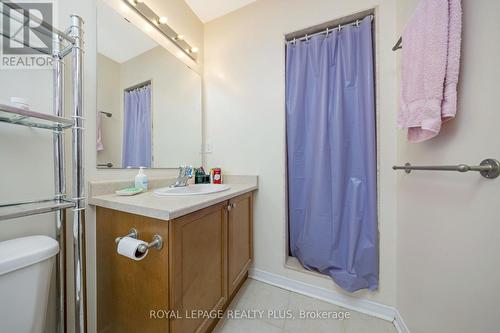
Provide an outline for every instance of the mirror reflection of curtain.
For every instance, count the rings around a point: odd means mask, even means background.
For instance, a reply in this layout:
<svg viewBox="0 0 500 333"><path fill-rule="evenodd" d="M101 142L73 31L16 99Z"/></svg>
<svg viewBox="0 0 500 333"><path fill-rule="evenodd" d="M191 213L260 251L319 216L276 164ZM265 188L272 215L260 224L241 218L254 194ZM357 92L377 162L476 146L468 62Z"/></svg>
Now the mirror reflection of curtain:
<svg viewBox="0 0 500 333"><path fill-rule="evenodd" d="M122 167L151 167L152 153L152 127L151 104L151 84L129 91L125 91L124 102L124 117Z"/></svg>

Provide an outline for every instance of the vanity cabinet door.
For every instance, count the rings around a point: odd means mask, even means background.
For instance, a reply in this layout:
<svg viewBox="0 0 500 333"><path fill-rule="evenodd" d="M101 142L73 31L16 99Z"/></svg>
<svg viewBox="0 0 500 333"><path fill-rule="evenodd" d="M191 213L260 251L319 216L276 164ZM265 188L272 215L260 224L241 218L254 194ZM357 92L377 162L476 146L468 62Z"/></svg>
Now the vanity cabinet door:
<svg viewBox="0 0 500 333"><path fill-rule="evenodd" d="M228 297L227 288L227 216L226 211L227 201L181 217L170 222L170 307L180 318L176 318L170 321L171 333L201 333L211 331L217 320L207 316L211 311L215 312L223 309Z"/></svg>
<svg viewBox="0 0 500 333"><path fill-rule="evenodd" d="M239 286L246 278L249 266L253 255L252 246L252 193L248 193L229 200L228 211L228 283L229 295L232 295L237 290Z"/></svg>

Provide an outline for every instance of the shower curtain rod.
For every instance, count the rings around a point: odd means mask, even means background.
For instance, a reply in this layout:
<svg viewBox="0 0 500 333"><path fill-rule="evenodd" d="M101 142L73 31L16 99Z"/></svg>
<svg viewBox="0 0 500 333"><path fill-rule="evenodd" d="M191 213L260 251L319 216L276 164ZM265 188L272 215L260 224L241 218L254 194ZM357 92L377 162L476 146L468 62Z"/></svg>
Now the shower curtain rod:
<svg viewBox="0 0 500 333"><path fill-rule="evenodd" d="M364 18L369 17L370 17L373 22L374 14L370 14L366 16L346 23L337 25L338 26L327 27L327 28L311 34L305 34L304 36L291 38L286 40L286 43L294 43L297 41L307 40L312 37L332 32L336 30L340 31L343 28L350 25L358 25Z"/></svg>
<svg viewBox="0 0 500 333"><path fill-rule="evenodd" d="M129 92L135 90L140 89L149 85L151 85L152 80L149 80L142 82L132 86L125 89L123 89L127 92Z"/></svg>

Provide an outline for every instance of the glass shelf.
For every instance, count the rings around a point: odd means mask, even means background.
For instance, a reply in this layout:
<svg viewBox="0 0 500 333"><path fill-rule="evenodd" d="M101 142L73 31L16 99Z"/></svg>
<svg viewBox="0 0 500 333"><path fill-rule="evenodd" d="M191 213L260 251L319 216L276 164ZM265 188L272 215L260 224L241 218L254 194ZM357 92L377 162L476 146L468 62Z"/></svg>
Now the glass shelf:
<svg viewBox="0 0 500 333"><path fill-rule="evenodd" d="M0 205L0 221L5 220L22 217L52 212L68 208L71 208L75 206L74 202L54 199L45 200L37 201L20 203L6 204Z"/></svg>
<svg viewBox="0 0 500 333"><path fill-rule="evenodd" d="M68 119L48 114L31 111L4 104L0 104L0 121L3 122L20 125L31 127L55 130L59 130L69 128L73 126L73 121Z"/></svg>

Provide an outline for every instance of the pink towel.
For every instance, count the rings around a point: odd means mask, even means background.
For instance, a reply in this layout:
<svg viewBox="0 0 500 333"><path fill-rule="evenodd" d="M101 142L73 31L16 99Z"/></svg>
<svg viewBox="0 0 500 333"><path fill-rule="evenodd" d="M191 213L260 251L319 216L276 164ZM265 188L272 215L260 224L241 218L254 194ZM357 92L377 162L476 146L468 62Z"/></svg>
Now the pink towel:
<svg viewBox="0 0 500 333"><path fill-rule="evenodd" d="M102 140L101 120L101 113L98 111L96 114L96 149L97 151L101 151L104 150L104 146Z"/></svg>
<svg viewBox="0 0 500 333"><path fill-rule="evenodd" d="M461 7L460 0L422 0L407 25L402 36L403 43L402 66L402 85L401 108L398 118L398 125L403 128L408 128L408 141L413 142L421 142L432 138L438 135L443 121L454 117L456 113L457 86L460 60L461 30Z"/></svg>

